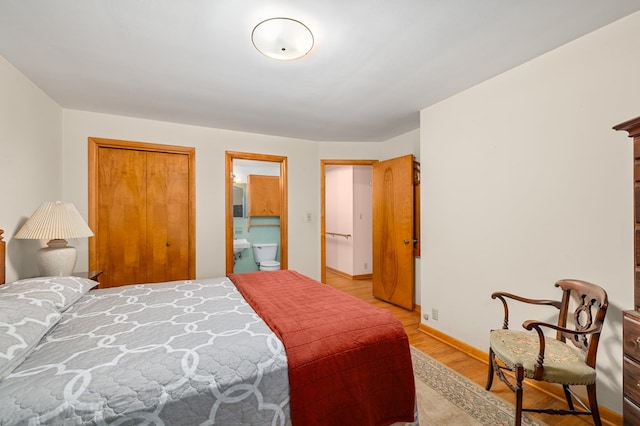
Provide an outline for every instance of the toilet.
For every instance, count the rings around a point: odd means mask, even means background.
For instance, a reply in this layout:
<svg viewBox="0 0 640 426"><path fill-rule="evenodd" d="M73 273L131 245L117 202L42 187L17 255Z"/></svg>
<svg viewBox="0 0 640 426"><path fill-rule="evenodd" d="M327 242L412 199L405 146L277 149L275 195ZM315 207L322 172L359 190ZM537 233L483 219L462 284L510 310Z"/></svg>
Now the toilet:
<svg viewBox="0 0 640 426"><path fill-rule="evenodd" d="M275 260L277 255L278 244L274 243L260 243L258 244L252 244L254 259L259 267L259 270L263 271L278 270L280 269L280 262Z"/></svg>

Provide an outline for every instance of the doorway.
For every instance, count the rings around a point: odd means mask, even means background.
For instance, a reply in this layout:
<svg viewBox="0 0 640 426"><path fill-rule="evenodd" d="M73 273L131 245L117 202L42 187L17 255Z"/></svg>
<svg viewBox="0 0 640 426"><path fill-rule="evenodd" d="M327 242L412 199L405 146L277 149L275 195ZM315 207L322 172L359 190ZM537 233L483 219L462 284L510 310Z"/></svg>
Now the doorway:
<svg viewBox="0 0 640 426"><path fill-rule="evenodd" d="M226 204L226 273L245 272L258 269L253 257L252 248L253 243L277 243L277 260L280 264L280 269L288 269L288 223L287 214L288 210L287 179L287 157L262 154L226 151L226 183L225 188ZM245 248L241 251L234 250L234 240L246 240ZM250 181L254 181L254 191L250 190Z"/></svg>
<svg viewBox="0 0 640 426"><path fill-rule="evenodd" d="M327 279L326 275L327 265L327 238L337 239L335 242L342 242L343 239L351 238L350 232L340 232L345 229L327 229L327 174L329 169L333 167L347 167L366 166L370 167L378 161L376 160L321 160L321 248L321 281L325 284Z"/></svg>
<svg viewBox="0 0 640 426"><path fill-rule="evenodd" d="M338 237L348 238L350 233L343 230L336 231L327 228L327 223L337 223L331 220L332 213L327 210L331 205L327 201L327 171L336 166L368 166L372 168L371 190L372 194L371 221L370 231L372 244L369 249L372 253L371 274L373 285L372 291L376 297L410 310L415 307L415 257L419 255L418 233L419 229L419 208L416 195L419 187L419 165L411 154L401 157L383 161L371 160L321 160L321 281L326 283L328 261L327 257L328 239ZM343 228L350 231L361 218L359 210L353 217L353 211L346 209L347 214L352 216L350 225Z"/></svg>

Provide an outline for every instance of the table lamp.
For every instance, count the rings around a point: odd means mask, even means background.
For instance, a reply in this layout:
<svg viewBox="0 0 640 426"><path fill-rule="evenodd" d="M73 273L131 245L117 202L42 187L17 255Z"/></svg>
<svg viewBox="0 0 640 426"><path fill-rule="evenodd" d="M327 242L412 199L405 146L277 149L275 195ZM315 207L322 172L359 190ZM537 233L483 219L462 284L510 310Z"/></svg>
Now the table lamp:
<svg viewBox="0 0 640 426"><path fill-rule="evenodd" d="M42 276L68 276L72 274L77 258L77 252L75 248L67 245L66 239L89 237L94 235L74 205L68 202L54 201L56 202L44 202L24 224L14 237L18 239L28 239L49 240L46 247L41 248L38 252L37 261Z"/></svg>

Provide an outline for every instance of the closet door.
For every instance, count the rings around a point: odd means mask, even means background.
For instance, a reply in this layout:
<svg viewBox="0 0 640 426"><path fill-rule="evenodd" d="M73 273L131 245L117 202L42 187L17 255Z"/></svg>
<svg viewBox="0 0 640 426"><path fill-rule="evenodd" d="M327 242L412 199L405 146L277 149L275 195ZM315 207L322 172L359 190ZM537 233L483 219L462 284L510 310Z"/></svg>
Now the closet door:
<svg viewBox="0 0 640 426"><path fill-rule="evenodd" d="M103 272L100 278L100 288L131 284L159 282L195 278L195 242L194 223L195 213L194 160L195 150L190 148L89 138L90 179L89 188L89 224L96 235L90 240L89 255L89 269Z"/></svg>
<svg viewBox="0 0 640 426"><path fill-rule="evenodd" d="M189 163L187 155L152 152L147 154L147 203L146 207L147 221L147 282L158 282L185 279L189 279L189 227L189 194L187 190L189 182Z"/></svg>
<svg viewBox="0 0 640 426"><path fill-rule="evenodd" d="M142 151L108 148L99 148L98 153L97 186L97 226L92 226L96 248L95 252L96 264L92 269L103 271L100 282L100 287L108 287L145 282L147 278L146 268L147 250L147 215L146 152Z"/></svg>

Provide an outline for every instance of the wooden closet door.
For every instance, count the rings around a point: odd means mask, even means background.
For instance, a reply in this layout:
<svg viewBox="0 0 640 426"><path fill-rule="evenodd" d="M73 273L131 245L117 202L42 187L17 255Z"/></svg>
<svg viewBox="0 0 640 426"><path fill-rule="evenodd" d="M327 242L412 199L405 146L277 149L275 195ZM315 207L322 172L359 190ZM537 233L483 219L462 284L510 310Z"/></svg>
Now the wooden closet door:
<svg viewBox="0 0 640 426"><path fill-rule="evenodd" d="M195 278L195 148L94 138L89 138L89 224L95 235L89 242L89 269L100 272L100 288L132 284L159 282Z"/></svg>
<svg viewBox="0 0 640 426"><path fill-rule="evenodd" d="M97 187L98 196L97 223L97 230L94 230L95 235L97 262L96 269L103 271L100 280L100 287L106 287L145 282L147 278L146 270L147 248L147 211L146 152L102 147L98 150Z"/></svg>
<svg viewBox="0 0 640 426"><path fill-rule="evenodd" d="M150 152L147 156L147 254L147 282L158 282L189 279L189 159L187 155Z"/></svg>

